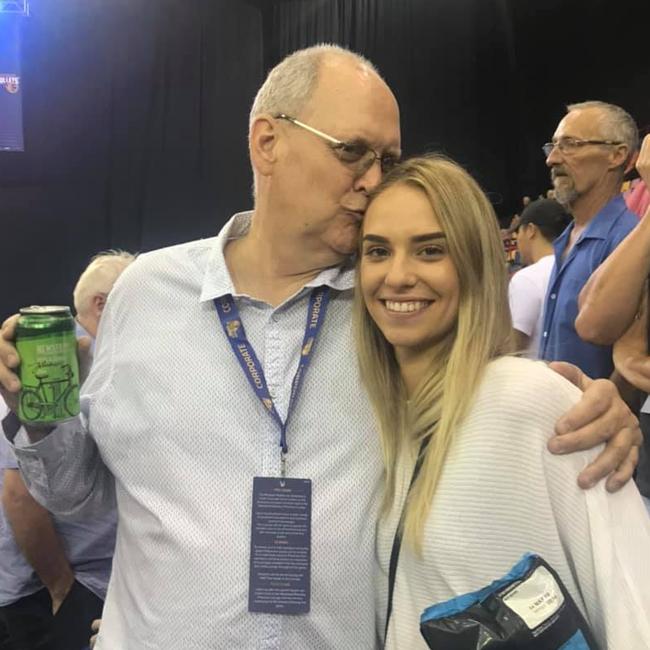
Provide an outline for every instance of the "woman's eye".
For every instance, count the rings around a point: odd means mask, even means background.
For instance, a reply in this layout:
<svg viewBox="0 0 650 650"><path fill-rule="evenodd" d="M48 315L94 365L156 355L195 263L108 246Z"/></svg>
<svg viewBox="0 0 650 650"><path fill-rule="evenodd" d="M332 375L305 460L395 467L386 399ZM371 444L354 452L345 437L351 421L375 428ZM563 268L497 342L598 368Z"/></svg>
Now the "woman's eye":
<svg viewBox="0 0 650 650"><path fill-rule="evenodd" d="M429 245L421 249L421 255L428 257L437 257L441 256L445 254L445 250L440 246Z"/></svg>
<svg viewBox="0 0 650 650"><path fill-rule="evenodd" d="M372 247L364 250L364 256L374 258L380 258L385 257L388 253L387 249L380 247Z"/></svg>

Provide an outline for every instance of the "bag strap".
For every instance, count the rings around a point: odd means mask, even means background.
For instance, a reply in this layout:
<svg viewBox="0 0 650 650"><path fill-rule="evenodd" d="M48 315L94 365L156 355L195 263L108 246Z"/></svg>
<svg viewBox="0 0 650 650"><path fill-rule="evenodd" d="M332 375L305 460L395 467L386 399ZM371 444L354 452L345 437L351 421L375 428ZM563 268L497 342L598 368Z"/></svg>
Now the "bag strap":
<svg viewBox="0 0 650 650"><path fill-rule="evenodd" d="M385 646L390 619L392 611L394 587L402 539L402 531L405 514L405 507L412 488L420 472L424 458L424 454L428 445L431 436L427 435L422 441L409 486L393 541L389 566L388 600L385 625L384 646Z"/></svg>

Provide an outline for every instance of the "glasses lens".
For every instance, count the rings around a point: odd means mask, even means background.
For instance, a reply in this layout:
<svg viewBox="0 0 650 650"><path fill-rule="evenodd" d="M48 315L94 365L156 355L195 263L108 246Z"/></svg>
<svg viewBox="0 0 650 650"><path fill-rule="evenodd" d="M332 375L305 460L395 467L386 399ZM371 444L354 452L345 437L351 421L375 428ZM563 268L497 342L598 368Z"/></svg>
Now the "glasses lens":
<svg viewBox="0 0 650 650"><path fill-rule="evenodd" d="M545 143L542 147L544 153L547 158L551 153L554 147L554 143Z"/></svg>
<svg viewBox="0 0 650 650"><path fill-rule="evenodd" d="M349 163L360 163L365 162L366 157L370 154L371 159L374 159L374 155L372 151L368 149L368 147L359 143L354 143L350 144L344 143L337 147L336 150L340 159L344 162Z"/></svg>
<svg viewBox="0 0 650 650"><path fill-rule="evenodd" d="M399 161L395 156L388 155L381 158L380 162L382 173L386 174L396 167Z"/></svg>

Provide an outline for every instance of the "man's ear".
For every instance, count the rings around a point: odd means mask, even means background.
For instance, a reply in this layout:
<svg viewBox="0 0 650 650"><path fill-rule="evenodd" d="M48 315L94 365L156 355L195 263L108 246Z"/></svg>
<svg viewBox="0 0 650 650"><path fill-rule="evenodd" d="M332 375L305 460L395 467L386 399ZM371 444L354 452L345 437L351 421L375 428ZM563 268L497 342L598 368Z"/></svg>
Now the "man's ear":
<svg viewBox="0 0 650 650"><path fill-rule="evenodd" d="M519 228L518 235L524 237L529 240L533 238L536 235L537 229L535 225L529 222L527 223L521 224Z"/></svg>
<svg viewBox="0 0 650 650"><path fill-rule="evenodd" d="M277 146L279 141L278 134L278 123L269 115L263 114L256 117L251 125L249 141L249 146L251 161L254 168L260 175L267 176L271 174L273 166L277 159Z"/></svg>
<svg viewBox="0 0 650 650"><path fill-rule="evenodd" d="M628 160L624 170L625 174L626 174L635 168L639 155L640 151L637 151L631 155Z"/></svg>
<svg viewBox="0 0 650 650"><path fill-rule="evenodd" d="M102 293L97 293L93 295L91 302L91 310L94 316L99 317L103 311L106 303L107 296Z"/></svg>
<svg viewBox="0 0 650 650"><path fill-rule="evenodd" d="M623 168L624 173L629 168L628 159L631 156L627 145L619 145L617 146L611 146L610 162L609 167L610 170L619 168Z"/></svg>

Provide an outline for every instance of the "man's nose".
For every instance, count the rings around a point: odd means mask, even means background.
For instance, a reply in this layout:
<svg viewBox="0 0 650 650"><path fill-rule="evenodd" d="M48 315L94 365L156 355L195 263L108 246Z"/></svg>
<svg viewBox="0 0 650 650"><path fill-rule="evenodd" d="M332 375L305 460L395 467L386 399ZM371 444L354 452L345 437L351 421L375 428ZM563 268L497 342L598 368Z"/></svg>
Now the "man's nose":
<svg viewBox="0 0 650 650"><path fill-rule="evenodd" d="M554 165L556 165L562 162L562 157L558 147L554 146L551 150L546 159L546 164L550 169Z"/></svg>
<svg viewBox="0 0 650 650"><path fill-rule="evenodd" d="M382 179L381 163L379 159L375 158L370 166L354 182L354 190L369 193L378 186Z"/></svg>

